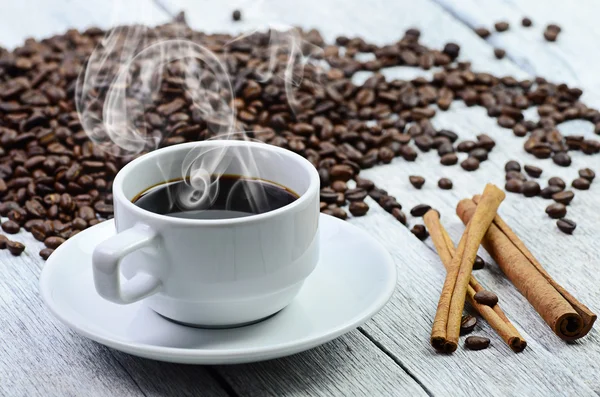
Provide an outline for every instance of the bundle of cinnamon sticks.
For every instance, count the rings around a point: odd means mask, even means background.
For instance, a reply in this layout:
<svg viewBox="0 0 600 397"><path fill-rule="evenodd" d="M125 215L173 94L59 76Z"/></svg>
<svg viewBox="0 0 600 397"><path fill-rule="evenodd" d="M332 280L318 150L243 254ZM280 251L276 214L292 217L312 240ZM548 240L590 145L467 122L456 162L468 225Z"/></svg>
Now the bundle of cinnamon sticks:
<svg viewBox="0 0 600 397"><path fill-rule="evenodd" d="M438 305L431 333L431 344L438 351L450 353L457 349L461 321L465 300L469 302L509 346L514 352L520 352L527 346L525 341L497 304L491 306L477 302L475 294L485 290L471 274L478 248L482 244L506 275L526 298L557 335L565 340L573 340L583 337L588 333L597 316L554 281L527 249L523 243L496 213L505 196L504 191L489 183L485 188L483 195L463 200L457 205L457 214L466 226L465 230L456 249L440 221L438 212L432 209L423 217L440 258L447 271L446 277Z"/></svg>

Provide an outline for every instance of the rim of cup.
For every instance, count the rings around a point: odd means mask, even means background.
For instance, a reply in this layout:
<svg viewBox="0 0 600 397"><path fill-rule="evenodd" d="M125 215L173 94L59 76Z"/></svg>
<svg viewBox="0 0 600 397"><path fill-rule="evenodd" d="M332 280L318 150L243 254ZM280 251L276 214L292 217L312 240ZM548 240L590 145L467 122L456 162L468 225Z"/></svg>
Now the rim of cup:
<svg viewBox="0 0 600 397"><path fill-rule="evenodd" d="M143 218L150 218L157 221L167 221L172 224L186 226L219 226L235 224L244 224L262 221L290 211L303 204L319 192L320 180L317 170L308 160L296 153L286 149L264 143L232 140L209 140L204 141L184 143L157 149L135 159L123 167L117 174L113 182L113 200L125 203L133 212ZM192 219L173 217L148 211L134 204L125 194L123 190L123 183L128 174L145 162L165 155L170 152L183 152L182 156L190 150L198 146L215 147L255 147L273 152L290 159L307 172L309 179L309 185L305 192L300 194L298 198L291 203L280 208L259 214L254 214L244 217L224 219Z"/></svg>

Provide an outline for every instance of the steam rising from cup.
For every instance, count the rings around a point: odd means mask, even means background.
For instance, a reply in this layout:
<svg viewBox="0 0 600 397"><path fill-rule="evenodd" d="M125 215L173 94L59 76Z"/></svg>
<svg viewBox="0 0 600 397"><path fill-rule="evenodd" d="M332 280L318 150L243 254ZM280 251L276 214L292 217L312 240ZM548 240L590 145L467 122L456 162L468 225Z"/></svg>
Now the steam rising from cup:
<svg viewBox="0 0 600 397"><path fill-rule="evenodd" d="M253 35L262 33L253 32L237 37L216 50L219 54L190 39L189 28L181 24L172 24L169 37L161 37L160 31L141 26L119 27L110 30L92 54L77 81L75 96L77 109L83 128L90 139L112 157L135 156L162 146L170 135L185 130L186 140L222 139L250 139L245 128L237 123L234 103L236 90L228 73L227 62L230 48L250 43ZM224 146L209 151L200 147L190 150L183 162L180 176L186 183L170 201L184 210L198 210L209 208L218 194L219 177L225 173L232 161L237 161L236 168L244 170L241 174L256 177L262 176L250 153L239 153L243 148L233 148ZM301 85L304 67L319 48L304 42L296 29L279 27L269 30L269 45L267 53L262 54L265 61L254 69L251 74L260 83L283 84L288 104L294 114L300 105L294 91ZM178 130L159 128L147 118L148 113L170 115L182 110L192 112L194 123ZM264 191L257 189L246 195L252 197L252 206L259 211L264 200ZM171 179L165 174L166 181Z"/></svg>

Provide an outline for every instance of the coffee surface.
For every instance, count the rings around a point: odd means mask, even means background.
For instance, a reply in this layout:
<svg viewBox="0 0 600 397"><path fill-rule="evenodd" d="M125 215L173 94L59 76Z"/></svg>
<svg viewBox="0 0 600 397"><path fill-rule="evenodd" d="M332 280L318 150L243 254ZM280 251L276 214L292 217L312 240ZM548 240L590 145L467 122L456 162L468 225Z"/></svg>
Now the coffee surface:
<svg viewBox="0 0 600 397"><path fill-rule="evenodd" d="M298 195L289 189L269 181L233 175L223 175L219 177L211 176L211 183L207 185L193 186L186 180L181 179L167 182L148 188L132 200L137 206L151 212L174 217L190 219L227 219L243 217L268 212L286 206L297 199Z"/></svg>

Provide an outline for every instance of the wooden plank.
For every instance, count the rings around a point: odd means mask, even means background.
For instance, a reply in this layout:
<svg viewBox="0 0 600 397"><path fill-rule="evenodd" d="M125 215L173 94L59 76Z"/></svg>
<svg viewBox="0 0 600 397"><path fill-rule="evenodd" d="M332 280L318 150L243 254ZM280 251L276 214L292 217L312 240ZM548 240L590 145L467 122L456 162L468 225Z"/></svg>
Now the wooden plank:
<svg viewBox="0 0 600 397"><path fill-rule="evenodd" d="M23 44L24 40L29 37L40 39L64 32L69 29L84 29L94 26L105 28L119 24L132 23L142 23L154 25L167 21L167 15L151 0L110 1L98 0L73 1L69 0L47 0L43 1L27 0L3 2L0 17L0 46L10 49Z"/></svg>
<svg viewBox="0 0 600 397"><path fill-rule="evenodd" d="M143 396L142 392L128 374L107 348L76 335L58 323L45 308L37 292L38 278L40 270L37 264L23 258L13 258L4 249L0 254L0 337L0 395L13 396L81 395L82 391L87 395Z"/></svg>
<svg viewBox="0 0 600 397"><path fill-rule="evenodd" d="M428 396L427 392L388 356L378 349L358 331L354 331L323 346L282 359L250 364L231 366L221 366L217 369L240 396L276 396L364 396L368 395L381 396Z"/></svg>
<svg viewBox="0 0 600 397"><path fill-rule="evenodd" d="M399 224L390 223L390 215L375 207L370 219L357 219L353 222L366 228L385 245L394 257L399 267L398 288L390 303L370 322L365 325L365 330L395 355L429 388L433 395L448 395L449 390L453 396L488 395L496 396L515 395L540 396L555 395L596 395L592 389L579 378L580 367L571 369L562 361L549 352L538 341L540 337L529 334L524 320L532 315L519 309L517 304L505 298L506 293L499 293L503 307L511 318L519 320L514 323L529 343L528 348L521 354L513 353L486 323L481 320L473 334L489 336L493 343L489 349L478 352L467 351L461 347L451 356L435 354L428 342L431 323L443 281L443 267L434 253L424 247L419 251L404 249L403 245L414 238L406 228Z"/></svg>
<svg viewBox="0 0 600 397"><path fill-rule="evenodd" d="M505 309L525 335L530 345L524 354L514 355L485 324L481 332L492 337L493 348L484 352L466 352L461 350L451 357L435 355L428 344L428 337L444 272L434 253L374 204L369 216L350 220L379 238L394 256L400 269L399 287L391 303L363 329L386 348L434 394L471 395L475 390L493 395L520 394L532 395L569 394L594 395L590 386L599 385L595 363L600 355L596 348L598 335L596 330L575 347L563 343L554 336L520 294L492 266L481 274L482 282L500 295ZM201 30L235 32L258 28L274 21L306 28L318 27L325 38L331 41L338 34L354 34L376 43L395 41L407 27L415 26L421 29L424 43L438 47L451 40L461 44L461 58L472 61L476 70L524 78L533 76L506 59L499 61L494 58L491 47L440 7L426 0L417 7L407 1L369 3L369 18L364 17L363 3L335 1L325 3L308 0L299 5L286 2L252 4L242 8L243 23L231 23L230 14L236 5L225 1L206 10L187 0L171 0L162 2L173 11L185 9L191 26ZM577 168L593 158L574 155L574 165L568 169L558 169L549 161L537 160L523 152L523 140L513 136L511 131L502 129L479 108L465 108L454 104L449 112L439 113L435 120L436 126L454 130L465 140L484 132L493 136L499 144L477 173L468 173L457 167L441 167L434 152L422 156L413 164L397 159L390 165L378 167L361 173L396 196L407 209L421 202L430 203L442 211L444 221L456 240L464 228L454 213L454 208L459 199L481 192L485 183L491 181L503 186L505 161L512 158L546 168L544 178L557 175L570 181L575 177ZM593 229L598 219L590 203L599 196L598 185L592 191L578 194L568 213L582 224L574 237L563 236L544 213L545 201L510 196L500 212L545 264L554 276L596 311L593 283L599 281L585 267L590 259L578 247L587 245L599 233ZM408 175L423 174L429 181L420 192L408 184ZM456 186L453 191L443 192L435 186L440 176L452 177ZM573 252L574 268L567 269L562 265L564 252ZM391 78L406 76L406 68L395 68L387 73ZM547 346L555 346L563 356L555 358ZM233 383L243 374L233 374L227 378Z"/></svg>
<svg viewBox="0 0 600 397"><path fill-rule="evenodd" d="M592 102L597 107L600 103L600 77L594 67L600 59L598 52L593 50L600 37L600 32L597 27L597 16L600 11L600 3L595 0L582 0L575 2L556 0L494 0L488 1L466 0L434 0L467 25L473 28L483 26L493 31L493 24L501 20L508 21L512 27L506 32L493 34L488 40L493 46L505 49L508 57L524 70L532 74L542 76L556 82L563 82L585 89L583 99ZM563 27L557 41L552 43L546 41L542 35L548 23L556 23ZM521 20L526 15L533 20L534 25L529 28L521 27Z"/></svg>

